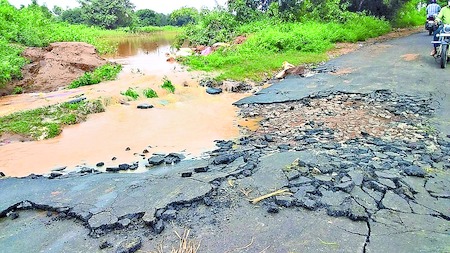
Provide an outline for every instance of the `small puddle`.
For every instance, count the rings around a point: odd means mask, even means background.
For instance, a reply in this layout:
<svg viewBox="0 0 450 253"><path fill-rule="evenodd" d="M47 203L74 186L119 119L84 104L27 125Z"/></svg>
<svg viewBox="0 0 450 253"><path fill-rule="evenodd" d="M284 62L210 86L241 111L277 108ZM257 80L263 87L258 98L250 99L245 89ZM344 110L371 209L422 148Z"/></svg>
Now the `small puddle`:
<svg viewBox="0 0 450 253"><path fill-rule="evenodd" d="M168 153L173 152L182 153L189 158L197 157L215 148L215 140L239 138L239 124L253 130L257 123L249 122L247 126L238 121L237 108L231 104L249 94L225 93L218 95L210 95L205 92L205 88L198 85L201 73L187 72L178 64L165 62L165 54L170 48L169 43L164 40L146 42L141 38L131 38L132 42L126 41L120 44L118 54L112 59L126 65L118 80L74 89L42 94L25 94L0 98L0 115L5 115L15 111L35 108L66 101L75 96L82 94L89 99L100 99L108 104L106 112L89 116L87 121L77 125L66 127L59 137L49 140L26 142L13 142L0 147L0 170L8 176L26 176L32 173L43 174L57 167L66 166L70 169L82 164L93 166L99 162L103 162L108 166L116 166L122 163L131 163L149 158L154 153ZM142 95L137 101L130 101L125 105L121 104L126 98L119 94L131 87ZM165 76L177 87L174 94L169 93L160 87ZM142 90L152 88L158 93L159 98L148 99L143 97ZM136 108L139 103L150 103L156 107L148 110L140 110ZM139 171L145 171L146 167L140 166ZM149 154L142 154L146 148Z"/></svg>

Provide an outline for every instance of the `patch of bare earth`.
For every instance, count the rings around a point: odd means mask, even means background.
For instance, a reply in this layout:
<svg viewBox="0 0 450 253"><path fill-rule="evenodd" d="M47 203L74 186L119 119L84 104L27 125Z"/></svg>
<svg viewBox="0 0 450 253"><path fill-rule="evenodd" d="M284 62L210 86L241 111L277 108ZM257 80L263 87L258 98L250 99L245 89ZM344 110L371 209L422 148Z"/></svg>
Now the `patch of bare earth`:
<svg viewBox="0 0 450 253"><path fill-rule="evenodd" d="M406 55L402 55L401 58L405 61L414 61L418 59L419 58L419 54L404 54Z"/></svg>
<svg viewBox="0 0 450 253"><path fill-rule="evenodd" d="M99 56L95 47L89 44L81 42L60 42L56 43L51 43L48 47L40 48L31 47L26 49L22 54L25 58L29 59L31 63L22 68L22 72L23 78L9 83L6 87L0 90L0 94L10 94L14 87L21 87L24 92L49 92L59 90L60 88L68 86L71 82L80 77L87 71L92 71L96 68L107 63L107 61Z"/></svg>

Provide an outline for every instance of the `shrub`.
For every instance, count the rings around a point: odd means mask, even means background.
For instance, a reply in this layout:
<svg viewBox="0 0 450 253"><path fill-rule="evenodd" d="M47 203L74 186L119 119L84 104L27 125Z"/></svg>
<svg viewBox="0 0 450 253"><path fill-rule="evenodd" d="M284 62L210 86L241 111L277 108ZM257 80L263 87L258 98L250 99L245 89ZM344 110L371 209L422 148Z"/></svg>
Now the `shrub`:
<svg viewBox="0 0 450 253"><path fill-rule="evenodd" d="M131 87L129 88L124 92L121 92L122 95L132 98L134 100L136 100L139 96L138 92L132 88Z"/></svg>
<svg viewBox="0 0 450 253"><path fill-rule="evenodd" d="M150 89L145 89L143 92L144 96L147 98L157 98L158 96L157 94L153 89L149 88Z"/></svg>
<svg viewBox="0 0 450 253"><path fill-rule="evenodd" d="M22 94L23 92L23 88L21 87L14 87L13 92L11 93L16 94Z"/></svg>
<svg viewBox="0 0 450 253"><path fill-rule="evenodd" d="M171 93L174 93L175 92L175 88L171 81L169 79L165 78L163 80L163 85L160 87L166 90Z"/></svg>
<svg viewBox="0 0 450 253"><path fill-rule="evenodd" d="M425 9L417 10L417 4L420 2L417 0L409 0L397 13L394 18L393 22L392 22L395 27L406 27L422 25L426 16L426 11Z"/></svg>
<svg viewBox="0 0 450 253"><path fill-rule="evenodd" d="M200 16L200 20L195 24L191 24L187 25L185 29L185 33L180 35L176 46L180 47L187 38L192 44L199 45L212 45L217 42L225 42L229 41L236 36L236 30L239 24L231 13L221 9L209 10L206 9L201 12Z"/></svg>
<svg viewBox="0 0 450 253"><path fill-rule="evenodd" d="M22 50L20 47L9 45L7 41L3 40L0 35L0 87L1 87L8 82L15 78L19 78L22 76L21 72L21 68L26 64L27 60L19 55Z"/></svg>

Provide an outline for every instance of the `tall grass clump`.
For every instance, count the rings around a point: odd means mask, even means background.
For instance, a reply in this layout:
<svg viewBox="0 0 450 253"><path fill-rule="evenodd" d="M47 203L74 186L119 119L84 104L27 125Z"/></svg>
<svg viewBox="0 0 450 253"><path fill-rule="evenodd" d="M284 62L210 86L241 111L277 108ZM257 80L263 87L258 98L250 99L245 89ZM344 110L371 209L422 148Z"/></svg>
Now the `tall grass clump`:
<svg viewBox="0 0 450 253"><path fill-rule="evenodd" d="M89 85L97 84L103 81L114 80L122 69L122 65L113 64L109 64L109 63L95 69L93 72L88 72L84 73L84 75L72 82L69 86L70 89L76 88Z"/></svg>

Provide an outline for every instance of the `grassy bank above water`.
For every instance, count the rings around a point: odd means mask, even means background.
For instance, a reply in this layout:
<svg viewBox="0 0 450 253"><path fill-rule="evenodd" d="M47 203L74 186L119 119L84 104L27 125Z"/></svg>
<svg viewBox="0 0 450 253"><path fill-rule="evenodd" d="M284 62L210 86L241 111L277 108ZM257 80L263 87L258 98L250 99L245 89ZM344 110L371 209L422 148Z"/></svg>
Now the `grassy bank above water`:
<svg viewBox="0 0 450 253"><path fill-rule="evenodd" d="M294 65L305 64L314 64L322 62L328 59L326 52L334 47L336 42L352 42L363 41L389 32L392 26L386 21L363 15L356 15L344 23L334 22L323 23L315 22L291 22L283 23L268 19L239 26L237 34L244 34L248 39L241 45L233 45L229 47L224 47L207 56L191 56L183 59L183 63L195 70L217 71L221 73L216 79L221 80L227 79L240 80L250 79L259 81L272 76L274 72L280 69L284 60Z"/></svg>
<svg viewBox="0 0 450 253"><path fill-rule="evenodd" d="M97 100L93 101L83 101L76 103L65 103L14 113L8 116L0 117L0 137L5 133L16 134L30 139L37 140L52 138L60 134L64 125L73 125L85 121L88 115L90 114L102 112L105 110L101 101Z"/></svg>

